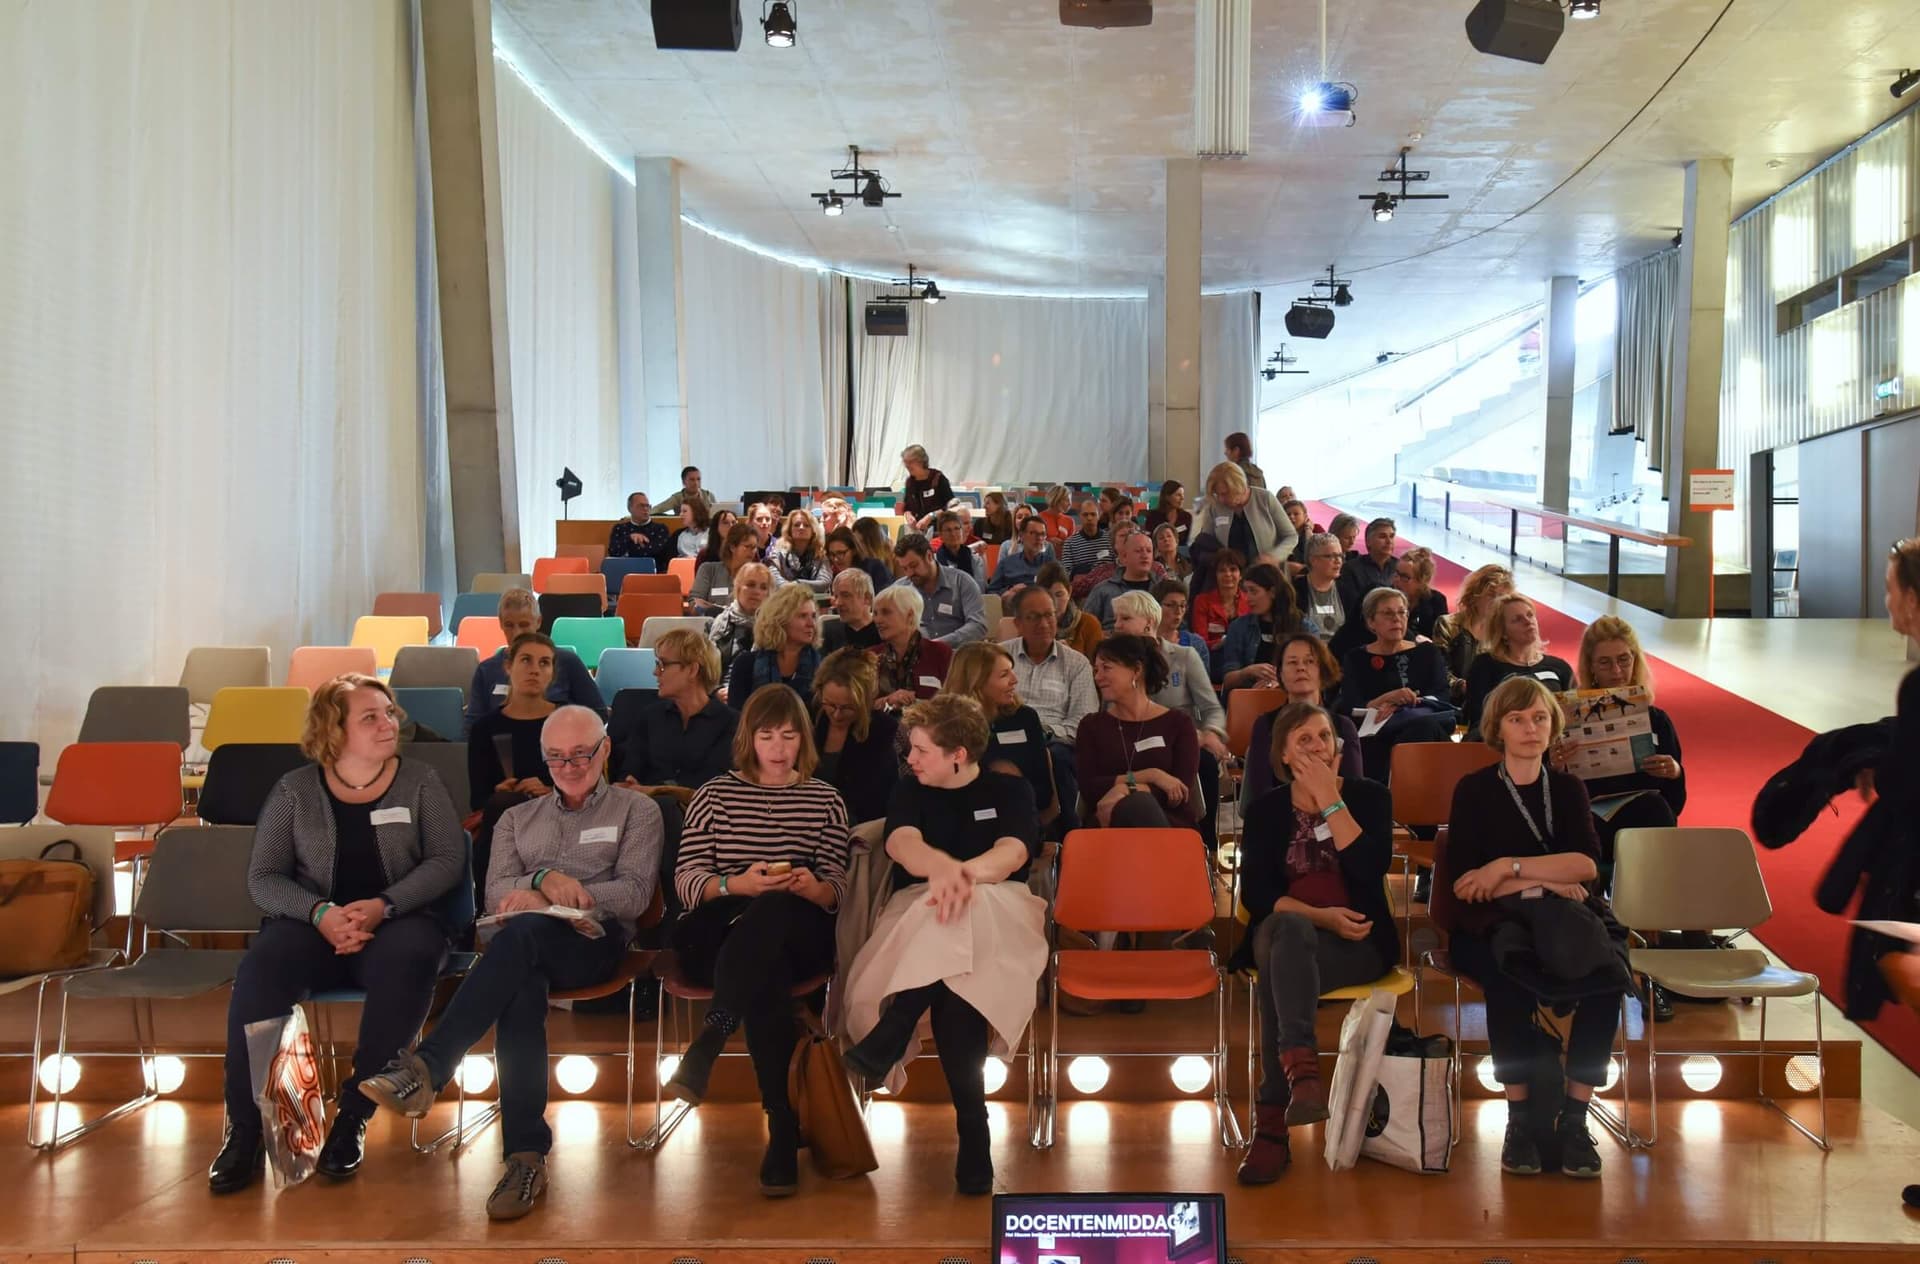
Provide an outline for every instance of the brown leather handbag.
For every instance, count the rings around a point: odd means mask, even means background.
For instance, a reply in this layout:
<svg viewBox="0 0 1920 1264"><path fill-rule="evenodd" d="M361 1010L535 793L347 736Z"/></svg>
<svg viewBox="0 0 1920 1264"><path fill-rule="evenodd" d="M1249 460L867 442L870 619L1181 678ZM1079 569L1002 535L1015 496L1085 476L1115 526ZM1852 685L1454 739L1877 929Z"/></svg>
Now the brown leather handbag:
<svg viewBox="0 0 1920 1264"><path fill-rule="evenodd" d="M89 957L95 878L75 843L61 839L42 848L37 859L0 860L0 977L16 977L83 966ZM63 847L73 852L72 858L49 859L49 854Z"/></svg>
<svg viewBox="0 0 1920 1264"><path fill-rule="evenodd" d="M804 1015L799 1039L789 1066L789 1097L798 1117L802 1143L808 1147L815 1169L830 1179L845 1179L876 1171L878 1164L862 1113L837 1047L809 1012Z"/></svg>

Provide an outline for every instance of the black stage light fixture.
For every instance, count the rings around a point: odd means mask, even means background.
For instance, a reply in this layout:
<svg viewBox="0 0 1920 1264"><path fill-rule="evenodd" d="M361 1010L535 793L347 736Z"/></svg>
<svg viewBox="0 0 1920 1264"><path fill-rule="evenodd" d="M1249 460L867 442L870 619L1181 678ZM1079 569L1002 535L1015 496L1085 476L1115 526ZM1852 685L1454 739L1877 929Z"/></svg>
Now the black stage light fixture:
<svg viewBox="0 0 1920 1264"><path fill-rule="evenodd" d="M1478 0L1464 22L1470 44L1481 53L1539 64L1545 63L1564 30L1565 16L1557 0Z"/></svg>
<svg viewBox="0 0 1920 1264"><path fill-rule="evenodd" d="M1262 376L1267 380L1271 381L1282 375L1306 375L1309 371L1290 367L1298 362L1298 357L1289 355L1287 344L1283 343L1280 349L1273 354L1261 371Z"/></svg>
<svg viewBox="0 0 1920 1264"><path fill-rule="evenodd" d="M1568 16L1575 20L1591 20L1599 17L1601 0L1568 0L1567 10Z"/></svg>
<svg viewBox="0 0 1920 1264"><path fill-rule="evenodd" d="M569 502L583 493L583 483L571 469L563 466L563 474L554 482L559 491L563 504L563 515L570 517Z"/></svg>
<svg viewBox="0 0 1920 1264"><path fill-rule="evenodd" d="M1402 202L1416 200L1446 200L1450 195L1411 192L1409 186L1414 183L1424 183L1430 178L1431 172L1409 170L1407 164L1410 147L1402 146L1395 166L1382 170L1378 178L1381 183L1399 184L1398 194L1383 192L1357 195L1359 200L1370 201L1370 212L1377 223L1389 222Z"/></svg>
<svg viewBox="0 0 1920 1264"><path fill-rule="evenodd" d="M1348 285L1342 283L1335 290L1331 301L1335 307L1346 307L1351 305L1353 301Z"/></svg>
<svg viewBox="0 0 1920 1264"><path fill-rule="evenodd" d="M1294 301L1285 315L1284 324L1290 336L1325 340L1332 332L1335 322L1334 312L1316 299L1303 299Z"/></svg>
<svg viewBox="0 0 1920 1264"><path fill-rule="evenodd" d="M657 48L664 50L697 51L739 51L742 35L742 23L738 0L651 0L651 17Z"/></svg>
<svg viewBox="0 0 1920 1264"><path fill-rule="evenodd" d="M1893 83L1890 88L1891 95L1896 99L1900 99L1913 90L1916 86L1920 86L1920 70L1906 70Z"/></svg>
<svg viewBox="0 0 1920 1264"><path fill-rule="evenodd" d="M1354 301L1349 287L1351 282L1337 277L1335 266L1330 264L1327 270L1328 276L1324 279L1318 279L1313 282L1315 293L1312 301L1339 307L1349 307ZM1318 293L1323 290L1327 293Z"/></svg>
<svg viewBox="0 0 1920 1264"><path fill-rule="evenodd" d="M797 28L789 0L763 0L763 12L762 23L765 43L769 46L779 48L792 48L797 40Z"/></svg>
<svg viewBox="0 0 1920 1264"><path fill-rule="evenodd" d="M810 195L828 217L841 215L849 201L858 200L861 205L873 208L883 207L886 200L903 196L891 190L878 171L861 165L859 147L849 145L849 160L846 166L830 171L830 183L848 182L849 187L844 190L835 188Z"/></svg>
<svg viewBox="0 0 1920 1264"><path fill-rule="evenodd" d="M1372 196L1371 213L1374 220L1381 223L1389 222L1393 218L1396 207L1396 199L1383 191Z"/></svg>
<svg viewBox="0 0 1920 1264"><path fill-rule="evenodd" d="M922 301L928 304L936 304L942 301L944 297L935 282L928 280L924 290L921 295Z"/></svg>
<svg viewBox="0 0 1920 1264"><path fill-rule="evenodd" d="M860 198L863 205L869 207L882 207L887 195L878 176L874 175L868 177L860 193Z"/></svg>
<svg viewBox="0 0 1920 1264"><path fill-rule="evenodd" d="M824 214L829 217L839 217L844 213L845 203L841 195L836 192L823 195L816 195L816 199L819 203Z"/></svg>

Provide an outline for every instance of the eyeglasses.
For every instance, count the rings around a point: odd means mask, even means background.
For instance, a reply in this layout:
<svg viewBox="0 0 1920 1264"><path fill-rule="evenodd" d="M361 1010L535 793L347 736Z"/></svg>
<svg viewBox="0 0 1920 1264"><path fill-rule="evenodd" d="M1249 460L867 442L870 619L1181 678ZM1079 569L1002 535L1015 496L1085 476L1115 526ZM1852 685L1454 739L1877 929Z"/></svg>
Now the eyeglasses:
<svg viewBox="0 0 1920 1264"><path fill-rule="evenodd" d="M569 756L545 755L543 761L547 767L556 769L562 767L583 768L590 765L607 739L603 736L584 753Z"/></svg>
<svg viewBox="0 0 1920 1264"><path fill-rule="evenodd" d="M660 658L656 658L656 674L661 669L686 666L687 664L678 660L668 660Z"/></svg>

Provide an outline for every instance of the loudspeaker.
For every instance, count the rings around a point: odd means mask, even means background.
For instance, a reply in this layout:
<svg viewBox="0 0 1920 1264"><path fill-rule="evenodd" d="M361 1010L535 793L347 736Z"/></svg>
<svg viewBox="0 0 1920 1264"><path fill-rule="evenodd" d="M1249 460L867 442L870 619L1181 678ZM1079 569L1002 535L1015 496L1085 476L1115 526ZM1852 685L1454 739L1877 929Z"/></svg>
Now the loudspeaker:
<svg viewBox="0 0 1920 1264"><path fill-rule="evenodd" d="M899 303L885 303L875 302L865 305L865 332L870 336L904 336L908 334L909 314L907 305Z"/></svg>
<svg viewBox="0 0 1920 1264"><path fill-rule="evenodd" d="M1565 16L1556 0L1480 0L1466 17L1465 28L1472 46L1482 53L1539 64L1545 63L1564 30Z"/></svg>
<svg viewBox="0 0 1920 1264"><path fill-rule="evenodd" d="M1326 339L1334 329L1335 315L1331 309L1319 306L1295 304L1288 309L1284 319L1285 326L1290 336L1306 338Z"/></svg>
<svg viewBox="0 0 1920 1264"><path fill-rule="evenodd" d="M738 0L652 0L651 13L657 48L665 50L738 51L742 37L742 23Z"/></svg>
<svg viewBox="0 0 1920 1264"><path fill-rule="evenodd" d="M1071 27L1096 28L1151 26L1152 20L1152 0L1060 0L1060 17L1062 24Z"/></svg>

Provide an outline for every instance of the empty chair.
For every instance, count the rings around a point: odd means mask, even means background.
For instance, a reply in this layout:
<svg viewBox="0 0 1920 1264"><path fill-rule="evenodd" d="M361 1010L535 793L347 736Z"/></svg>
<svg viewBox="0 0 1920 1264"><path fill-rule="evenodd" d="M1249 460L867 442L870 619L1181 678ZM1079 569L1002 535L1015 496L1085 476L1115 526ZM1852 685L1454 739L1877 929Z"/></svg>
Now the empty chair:
<svg viewBox="0 0 1920 1264"><path fill-rule="evenodd" d="M478 593L498 593L517 588L526 589L532 587L532 576L524 573L479 572L475 574L471 582L470 591Z"/></svg>
<svg viewBox="0 0 1920 1264"><path fill-rule="evenodd" d="M449 620L449 627L457 634L464 620L469 617L479 617L491 620L497 617L499 597L497 593L467 592L456 595Z"/></svg>
<svg viewBox="0 0 1920 1264"><path fill-rule="evenodd" d="M983 610L985 623L988 628L997 628L1004 613L1001 595L996 593L986 593L982 595Z"/></svg>
<svg viewBox="0 0 1920 1264"><path fill-rule="evenodd" d="M75 743L62 750L46 805L47 817L66 824L111 826L128 829L158 828L179 817L182 804L180 772L182 748L170 742L107 742L103 743Z"/></svg>
<svg viewBox="0 0 1920 1264"><path fill-rule="evenodd" d="M1287 704L1290 698L1284 689L1238 688L1227 695L1227 745L1232 755L1244 757L1247 753L1255 724L1261 715L1274 711Z"/></svg>
<svg viewBox="0 0 1920 1264"><path fill-rule="evenodd" d="M628 557L624 558L605 558L598 568L605 580L607 591L615 594L625 591L625 579L635 576L653 576L658 569L652 557ZM669 580L671 576L662 577Z"/></svg>
<svg viewBox="0 0 1920 1264"><path fill-rule="evenodd" d="M596 596L604 609L607 587L606 577L596 571L584 574L557 574L549 577L544 594L586 594Z"/></svg>
<svg viewBox="0 0 1920 1264"><path fill-rule="evenodd" d="M423 592L396 592L377 593L371 613L376 616L421 616L427 618L429 639L438 636L442 629L442 604L439 594Z"/></svg>
<svg viewBox="0 0 1920 1264"><path fill-rule="evenodd" d="M548 582L554 574L585 574L594 569L588 566L586 557L548 557L536 559L531 577L530 586L538 594L548 590Z"/></svg>
<svg viewBox="0 0 1920 1264"><path fill-rule="evenodd" d="M683 599L685 594L681 577L676 574L630 573L624 577L618 590L619 596L633 593L656 594L669 594Z"/></svg>
<svg viewBox="0 0 1920 1264"><path fill-rule="evenodd" d="M426 645L430 639L427 619L423 616L392 616L366 615L356 619L351 642L355 647L368 647L374 649L378 668L382 670L390 668L399 649L407 645Z"/></svg>
<svg viewBox="0 0 1920 1264"><path fill-rule="evenodd" d="M422 687L406 688L394 687L395 701L410 720L429 729L442 739L451 740L460 737L464 730L465 690L448 687Z"/></svg>
<svg viewBox="0 0 1920 1264"><path fill-rule="evenodd" d="M103 686L92 691L78 739L82 743L108 742L169 742L184 749L191 740L188 689L177 686Z"/></svg>
<svg viewBox="0 0 1920 1264"><path fill-rule="evenodd" d="M38 787L39 745L33 742L0 742L0 824L16 825L31 821L38 814Z"/></svg>
<svg viewBox="0 0 1920 1264"><path fill-rule="evenodd" d="M599 543L592 544L557 544L555 550L556 556L562 558L578 557L587 561L589 570L597 572L606 559L607 545Z"/></svg>
<svg viewBox="0 0 1920 1264"><path fill-rule="evenodd" d="M456 634L456 646L474 650L481 657L488 657L506 646L507 640L505 632L496 617L486 617L471 616L464 619Z"/></svg>
<svg viewBox="0 0 1920 1264"><path fill-rule="evenodd" d="M667 572L680 580L680 591L683 595L692 589L696 572L696 558L676 557L669 560Z"/></svg>
<svg viewBox="0 0 1920 1264"><path fill-rule="evenodd" d="M551 636L557 646L572 649L585 664L596 664L605 650L625 647L627 642L626 626L621 619L600 617L588 618L563 617L555 620Z"/></svg>
<svg viewBox="0 0 1920 1264"><path fill-rule="evenodd" d="M637 640L639 648L653 649L660 637L677 628L686 628L697 632L703 637L707 636L712 620L711 616L688 616L676 614L671 616L654 615L647 617L640 629Z"/></svg>
<svg viewBox="0 0 1920 1264"><path fill-rule="evenodd" d="M602 598L589 594L546 593L539 597L542 631L551 636L557 620L564 618L600 618L604 613L604 602ZM597 574L594 579L599 582Z"/></svg>
<svg viewBox="0 0 1920 1264"><path fill-rule="evenodd" d="M271 650L264 646L197 646L188 651L178 684L188 690L190 703L195 706L209 705L218 689L230 686L264 687L271 684Z"/></svg>
<svg viewBox="0 0 1920 1264"><path fill-rule="evenodd" d="M401 760L418 760L431 766L438 775L458 810L464 813L469 802L469 783L467 759L467 744L463 741L430 742L426 741L404 742L400 748Z"/></svg>
<svg viewBox="0 0 1920 1264"><path fill-rule="evenodd" d="M299 743L303 732L309 701L308 690L296 687L271 688L227 688L217 693L200 743L211 753L227 742L279 743Z"/></svg>
<svg viewBox="0 0 1920 1264"><path fill-rule="evenodd" d="M621 647L605 649L599 656L596 682L604 698L616 698L623 689L656 689L658 684L656 672L655 653L654 649L632 649Z"/></svg>
<svg viewBox="0 0 1920 1264"><path fill-rule="evenodd" d="M473 675L478 666L479 654L474 648L462 646L407 646L399 649L388 683L394 688L456 688L461 692L463 707Z"/></svg>
<svg viewBox="0 0 1920 1264"><path fill-rule="evenodd" d="M290 654L286 685L311 692L327 681L348 673L372 675L377 671L377 655L371 647L302 646L294 649Z"/></svg>
<svg viewBox="0 0 1920 1264"><path fill-rule="evenodd" d="M207 825L254 825L268 793L283 775L307 764L298 744L229 742L212 753L197 804L197 815Z"/></svg>
<svg viewBox="0 0 1920 1264"><path fill-rule="evenodd" d="M647 623L652 620L665 619L677 619L682 617L683 603L676 593L623 593L616 606L616 613L625 626L625 636L628 641L638 641Z"/></svg>

